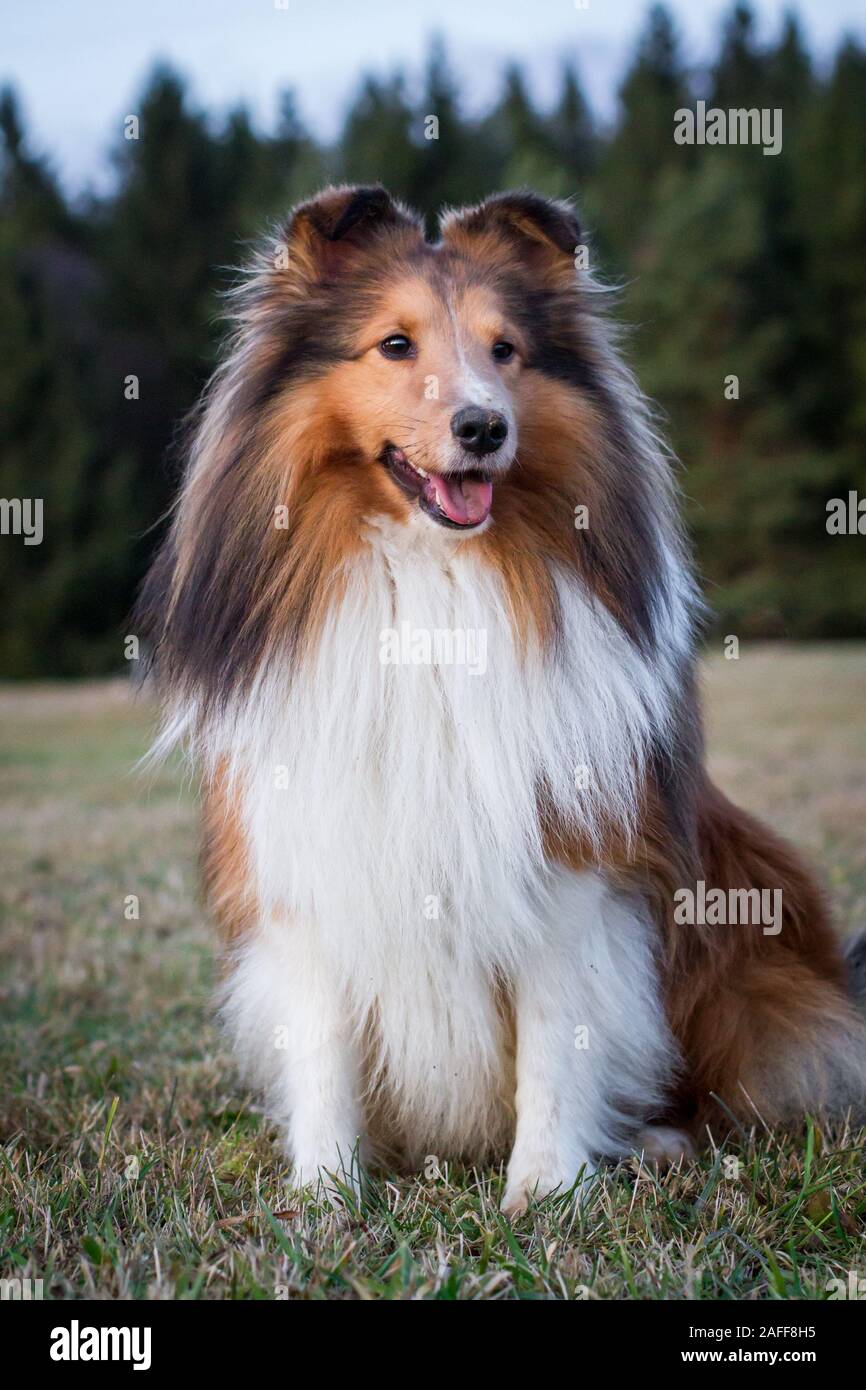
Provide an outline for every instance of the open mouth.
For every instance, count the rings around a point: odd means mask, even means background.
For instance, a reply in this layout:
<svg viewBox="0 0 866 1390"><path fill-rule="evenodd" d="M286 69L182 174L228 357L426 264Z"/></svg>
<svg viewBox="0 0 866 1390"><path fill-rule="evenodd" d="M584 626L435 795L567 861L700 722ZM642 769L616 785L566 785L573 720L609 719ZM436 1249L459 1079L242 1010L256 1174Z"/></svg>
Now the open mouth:
<svg viewBox="0 0 866 1390"><path fill-rule="evenodd" d="M471 529L478 526L488 518L492 507L493 485L490 475L483 470L474 469L446 474L427 472L411 464L403 450L391 444L386 444L380 460L406 496L417 499L422 510L441 525L463 530Z"/></svg>

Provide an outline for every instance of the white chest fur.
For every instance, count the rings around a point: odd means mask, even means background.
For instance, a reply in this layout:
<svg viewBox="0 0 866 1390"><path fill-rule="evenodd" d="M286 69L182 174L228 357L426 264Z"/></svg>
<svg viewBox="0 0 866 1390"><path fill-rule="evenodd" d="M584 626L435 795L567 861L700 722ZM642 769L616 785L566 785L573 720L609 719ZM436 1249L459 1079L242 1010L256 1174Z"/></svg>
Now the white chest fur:
<svg viewBox="0 0 866 1390"><path fill-rule="evenodd" d="M479 563L470 544L400 546L386 533L375 531L376 543L348 575L345 600L334 607L314 654L288 681L271 676L240 715L231 733L232 754L246 784L245 811L260 896L266 907L286 908L314 922L360 970L403 939L419 950L433 938L453 950L506 966L533 937L533 903L543 890L544 868L537 804L542 791L568 823L593 839L603 812L630 827L636 815L635 783L650 737L664 728L669 694L607 614L572 581L559 579L564 636L555 653L521 653L515 641L507 598L494 571Z"/></svg>

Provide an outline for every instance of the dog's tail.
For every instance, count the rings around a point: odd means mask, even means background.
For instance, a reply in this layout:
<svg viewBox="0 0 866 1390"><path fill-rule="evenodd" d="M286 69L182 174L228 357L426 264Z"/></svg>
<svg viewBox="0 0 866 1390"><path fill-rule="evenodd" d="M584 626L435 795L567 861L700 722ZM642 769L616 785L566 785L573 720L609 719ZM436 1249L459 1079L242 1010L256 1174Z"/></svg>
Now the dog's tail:
<svg viewBox="0 0 866 1390"><path fill-rule="evenodd" d="M866 935L858 938L845 955L834 933L821 889L795 851L771 830L734 805L708 782L701 793L699 817L699 872L704 881L703 900L718 905L702 922L676 928L670 1010L692 1081L688 1105L700 1125L723 1110L771 1122L810 1113L866 1115ZM712 889L723 891L712 900Z"/></svg>

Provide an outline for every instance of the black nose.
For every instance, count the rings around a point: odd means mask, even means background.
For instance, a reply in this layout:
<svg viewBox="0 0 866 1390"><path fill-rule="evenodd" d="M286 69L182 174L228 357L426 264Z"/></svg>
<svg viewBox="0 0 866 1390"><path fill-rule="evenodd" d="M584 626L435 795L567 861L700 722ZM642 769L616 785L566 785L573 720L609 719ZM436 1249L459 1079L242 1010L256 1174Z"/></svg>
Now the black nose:
<svg viewBox="0 0 866 1390"><path fill-rule="evenodd" d="M451 429L454 436L468 452L481 456L495 451L506 439L508 432L507 422L500 414L477 407L471 406L457 411L451 419Z"/></svg>

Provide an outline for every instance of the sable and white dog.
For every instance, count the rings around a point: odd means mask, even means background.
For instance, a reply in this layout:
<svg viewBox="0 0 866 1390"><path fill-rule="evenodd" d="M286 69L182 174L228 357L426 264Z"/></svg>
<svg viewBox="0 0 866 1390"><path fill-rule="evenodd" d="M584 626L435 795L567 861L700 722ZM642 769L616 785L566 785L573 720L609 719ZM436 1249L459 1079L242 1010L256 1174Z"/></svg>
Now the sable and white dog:
<svg viewBox="0 0 866 1390"><path fill-rule="evenodd" d="M416 1164L424 1155L509 1158L505 1210L571 1184L603 1155L680 1152L724 1111L774 1120L814 1108L862 1107L866 1096L866 1034L819 892L789 847L726 800L706 779L694 672L695 592L680 533L670 468L635 383L619 357L589 276L574 265L581 233L571 208L522 191L444 216L436 244L381 188L338 188L298 208L237 293L234 338L204 400L172 529L141 596L168 713L164 743L189 738L205 771L205 877L224 938L224 1015L244 1065L263 1088L302 1183L352 1168L355 1154L389 1164ZM697 889L753 905L760 891L782 894L779 922L682 923L674 903Z"/></svg>

